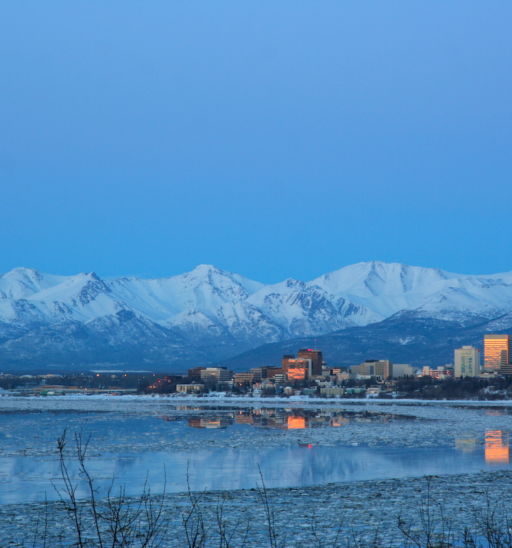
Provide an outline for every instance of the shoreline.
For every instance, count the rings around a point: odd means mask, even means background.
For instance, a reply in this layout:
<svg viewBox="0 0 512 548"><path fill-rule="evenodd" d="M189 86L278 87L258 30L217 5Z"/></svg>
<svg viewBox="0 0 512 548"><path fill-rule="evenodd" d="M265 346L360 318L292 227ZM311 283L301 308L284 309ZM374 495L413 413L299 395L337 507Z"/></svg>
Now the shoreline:
<svg viewBox="0 0 512 548"><path fill-rule="evenodd" d="M305 396L275 397L250 397L224 396L179 396L162 394L158 395L134 394L115 395L107 394L75 394L53 395L19 395L11 393L2 393L0 397L0 407L2 401L45 401L76 401L93 400L145 402L153 401L171 403L192 402L197 404L240 403L252 404L265 403L292 404L308 404L306 403L333 405L347 404L378 405L441 405L448 406L453 405L492 406L512 407L512 400L482 400L466 399L442 400L403 398L390 399L384 398L320 398Z"/></svg>

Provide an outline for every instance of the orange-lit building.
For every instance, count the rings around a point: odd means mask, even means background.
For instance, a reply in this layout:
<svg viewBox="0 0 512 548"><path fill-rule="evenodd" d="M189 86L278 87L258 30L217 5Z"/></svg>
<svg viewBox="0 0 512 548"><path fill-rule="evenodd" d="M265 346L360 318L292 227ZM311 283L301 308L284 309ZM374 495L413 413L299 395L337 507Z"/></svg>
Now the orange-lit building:
<svg viewBox="0 0 512 548"><path fill-rule="evenodd" d="M509 436L501 430L487 430L485 434L485 461L489 464L508 464L510 459Z"/></svg>
<svg viewBox="0 0 512 548"><path fill-rule="evenodd" d="M304 358L295 358L292 356L284 356L282 360L282 364L283 370L286 375L288 380L293 380L298 381L307 379L311 377L312 373L312 360Z"/></svg>
<svg viewBox="0 0 512 548"><path fill-rule="evenodd" d="M308 376L308 372L307 367L301 365L296 366L292 366L288 367L287 372L287 379L290 381L300 381L305 380Z"/></svg>
<svg viewBox="0 0 512 548"><path fill-rule="evenodd" d="M295 356L293 355L284 355L282 358L281 365L282 363L282 368L283 372L286 372L290 363L295 361Z"/></svg>
<svg viewBox="0 0 512 548"><path fill-rule="evenodd" d="M507 366L510 362L510 335L498 335L486 334L484 337L484 368L488 370L498 370L503 366Z"/></svg>

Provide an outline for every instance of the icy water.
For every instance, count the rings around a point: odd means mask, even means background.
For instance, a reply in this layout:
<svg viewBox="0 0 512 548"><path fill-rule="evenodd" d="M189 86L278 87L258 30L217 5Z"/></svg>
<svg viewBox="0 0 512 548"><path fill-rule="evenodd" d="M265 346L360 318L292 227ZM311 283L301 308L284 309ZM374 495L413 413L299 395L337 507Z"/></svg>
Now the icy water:
<svg viewBox="0 0 512 548"><path fill-rule="evenodd" d="M70 470L75 475L76 469L72 458L73 436L77 433L90 437L88 467L101 492L106 492L115 479L114 490L123 485L129 495L140 493L146 483L153 492L183 492L189 485L192 490L227 490L258 487L263 476L266 487L304 487L340 482L466 473L510 468L509 432L512 428L511 410L506 406L423 405L374 402L313 404L295 403L282 407L269 403L201 405L145 400L39 399L0 398L0 505L56 499L60 475L55 449L57 437L67 428ZM79 483L78 496L86 496L85 486Z"/></svg>

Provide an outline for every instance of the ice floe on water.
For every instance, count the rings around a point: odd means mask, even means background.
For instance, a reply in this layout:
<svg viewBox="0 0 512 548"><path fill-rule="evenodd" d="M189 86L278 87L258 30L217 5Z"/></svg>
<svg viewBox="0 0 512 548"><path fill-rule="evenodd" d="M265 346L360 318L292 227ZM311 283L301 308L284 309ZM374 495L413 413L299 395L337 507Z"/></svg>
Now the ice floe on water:
<svg viewBox="0 0 512 548"><path fill-rule="evenodd" d="M0 455L49 455L54 451L55 441L64 429L92 434L93 454L169 450L194 450L205 447L227 447L243 449L300 444L331 446L454 447L484 447L486 432L498 431L506 433L512 429L512 402L449 402L346 400L295 401L272 399L252 400L231 398L222 400L134 397L100 397L0 398Z"/></svg>
<svg viewBox="0 0 512 548"><path fill-rule="evenodd" d="M42 398L1 396L0 401L0 513L1 541L16 539L16 527L21 515L25 523L42 511L39 503L59 479L55 442L66 428L71 447L74 433L91 436L88 462L101 494L115 476L118 485L128 485L128 494L137 496L148 477L154 494L163 490L164 469L167 473L168 505L179 521L179 507L187 502L179 493L185 491L187 470L192 490L205 493L206 512L213 512L220 493L224 492L231 518L258 520L254 499L260 468L269 486L279 527L294 540L290 546L311 546L311 528L302 520L313 504L322 509L318 523L329 536L334 531L332 518L348 520L364 540L378 525L386 540L401 546L395 520L401 511L412 517L425 490L423 475L435 475L435 493L452 512L462 505L484 505L486 491L503 498L512 482L509 460L509 433L512 429L512 402L365 400L210 398L179 398L140 396L59 396ZM262 528L253 531L254 547L262 544ZM181 546L179 535L169 539L167 546ZM451 495L461 489L460 501ZM52 507L52 515L59 516L60 509ZM470 521L469 514L457 523Z"/></svg>

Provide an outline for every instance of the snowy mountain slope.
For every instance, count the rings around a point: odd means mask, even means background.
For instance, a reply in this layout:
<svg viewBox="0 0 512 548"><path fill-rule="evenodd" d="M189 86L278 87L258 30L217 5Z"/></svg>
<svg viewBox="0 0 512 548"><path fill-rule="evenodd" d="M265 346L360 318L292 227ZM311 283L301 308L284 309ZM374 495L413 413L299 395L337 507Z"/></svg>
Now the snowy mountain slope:
<svg viewBox="0 0 512 548"><path fill-rule="evenodd" d="M64 320L90 321L100 316L117 312L123 307L111 294L105 283L95 273L81 274L74 276L55 276L40 273L30 269L18 268L0 277L0 321L8 321L20 323L29 323L35 321L52 323Z"/></svg>
<svg viewBox="0 0 512 548"><path fill-rule="evenodd" d="M279 325L290 335L297 336L308 334L323 333L349 326L369 323L381 319L362 305L356 305L342 296L330 293L318 285L288 278L284 282L264 287L249 297L248 301Z"/></svg>
<svg viewBox="0 0 512 548"><path fill-rule="evenodd" d="M147 315L156 321L167 321L176 315L186 311L214 311L227 302L233 304L245 301L249 294L259 289L263 284L246 279L238 275L226 272L209 265L200 265L191 272L173 277L157 279L120 278L107 281L110 290L123 302Z"/></svg>
<svg viewBox="0 0 512 548"><path fill-rule="evenodd" d="M260 345L298 337L320 335L343 329L374 324L401 312L412 312L418 317L457 321L462 324L477 318L490 320L512 312L512 273L479 276L454 274L436 269L381 262L369 262L350 265L307 282L291 279L275 284L266 285L209 265L200 265L190 272L169 278L151 279L125 277L103 280L94 273L83 273L73 276L48 275L26 268L17 268L0 276L0 364L30 360L31 356L44 363L46 358L63 363L72 354L74 363L83 359L88 363L92 360L122 362L127 359L127 348L132 348L130 356L138 360L150 355L170 363L194 363L194 359L215 361Z"/></svg>
<svg viewBox="0 0 512 548"><path fill-rule="evenodd" d="M358 263L324 275L311 282L333 294L342 296L356 304L368 308L382 320L402 310L416 310L435 315L444 315L448 313L486 314L491 315L500 310L509 310L512 306L512 273L508 273L482 276L454 274L437 269L411 266L395 263L374 262Z"/></svg>

